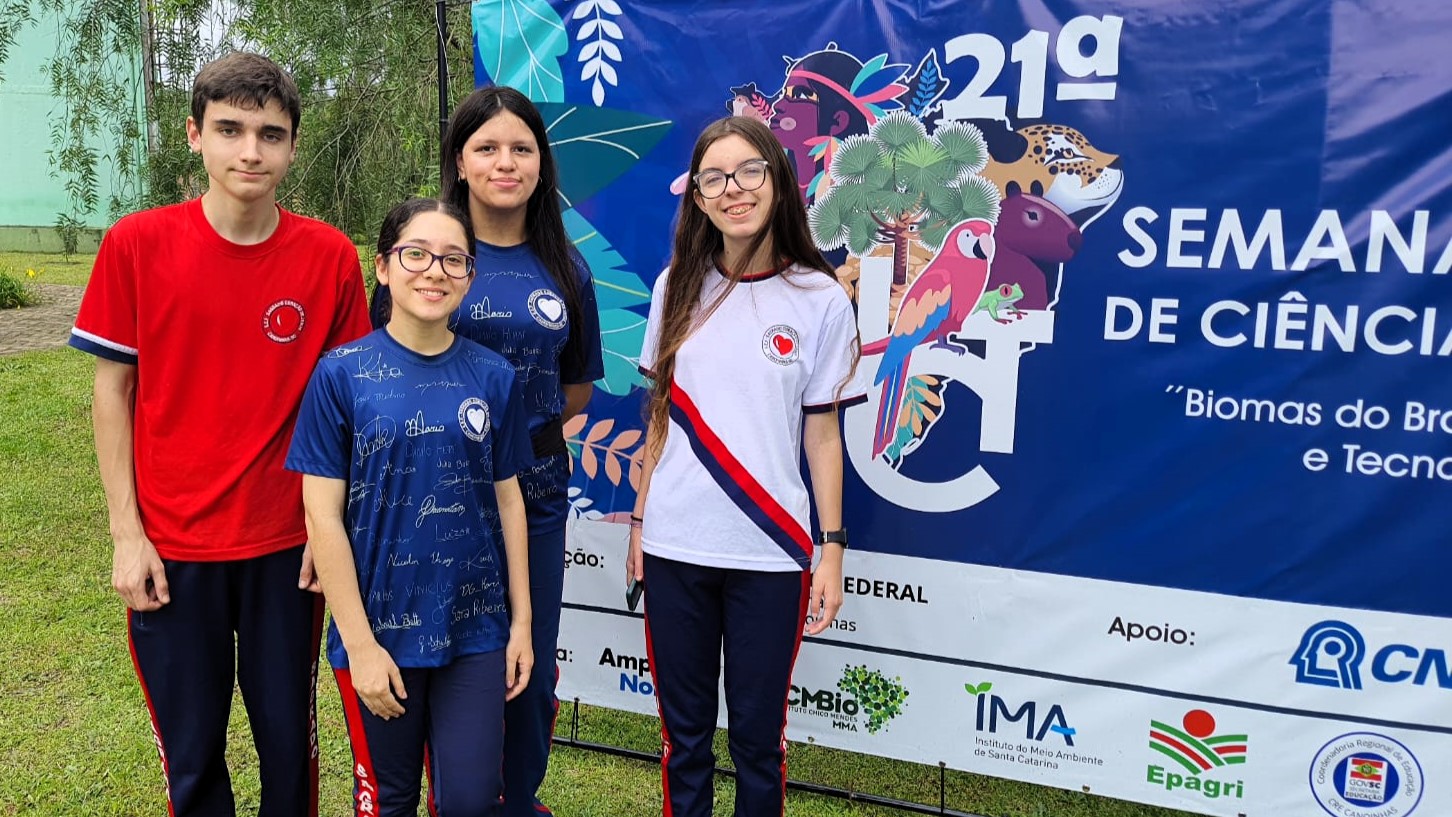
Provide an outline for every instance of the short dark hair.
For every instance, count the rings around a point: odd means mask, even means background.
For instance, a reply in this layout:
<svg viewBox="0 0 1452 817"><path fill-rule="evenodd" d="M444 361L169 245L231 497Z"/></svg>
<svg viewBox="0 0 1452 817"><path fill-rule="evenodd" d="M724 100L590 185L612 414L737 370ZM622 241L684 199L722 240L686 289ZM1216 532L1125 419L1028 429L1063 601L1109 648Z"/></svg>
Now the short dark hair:
<svg viewBox="0 0 1452 817"><path fill-rule="evenodd" d="M291 138L296 139L300 119L301 103L299 91L292 77L273 61L260 55L246 52L232 52L204 66L195 79L192 91L191 114L198 127L202 125L206 108L210 102L224 102L248 109L263 109L270 102L276 102L290 117L292 129Z"/></svg>

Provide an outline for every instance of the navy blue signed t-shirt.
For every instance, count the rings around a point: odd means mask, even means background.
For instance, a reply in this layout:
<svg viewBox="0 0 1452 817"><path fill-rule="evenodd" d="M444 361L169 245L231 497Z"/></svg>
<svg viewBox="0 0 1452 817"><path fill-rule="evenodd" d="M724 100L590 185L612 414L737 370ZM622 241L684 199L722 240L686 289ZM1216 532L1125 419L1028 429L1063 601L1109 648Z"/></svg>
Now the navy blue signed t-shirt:
<svg viewBox="0 0 1452 817"><path fill-rule="evenodd" d="M599 317L593 279L583 260L573 255L581 298L578 333L582 341L575 351L568 349L570 318L561 292L528 244L502 247L476 240L476 277L450 324L454 331L497 352L515 368L531 435L563 415L563 384L588 384L604 376ZM569 471L563 454L544 458L522 467L519 477L532 533L561 529L567 518L566 486ZM376 326L385 324L389 315L389 296L386 286L379 286L374 296L373 319Z"/></svg>
<svg viewBox="0 0 1452 817"><path fill-rule="evenodd" d="M400 667L438 667L460 656L502 649L508 641L508 620L495 481L515 476L532 458L513 368L495 353L457 336L447 352L428 357L404 348L382 329L328 353L319 363L304 396L286 465L289 470L347 481L346 522L364 607L375 637ZM334 667L347 667L347 658L335 623L328 634L328 656Z"/></svg>

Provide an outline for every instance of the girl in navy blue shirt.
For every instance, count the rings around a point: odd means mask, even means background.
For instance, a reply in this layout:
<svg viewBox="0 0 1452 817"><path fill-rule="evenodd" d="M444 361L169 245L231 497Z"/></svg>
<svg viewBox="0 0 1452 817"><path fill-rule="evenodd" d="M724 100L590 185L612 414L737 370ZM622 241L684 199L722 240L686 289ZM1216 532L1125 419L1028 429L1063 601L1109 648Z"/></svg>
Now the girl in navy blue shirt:
<svg viewBox="0 0 1452 817"><path fill-rule="evenodd" d="M496 351L515 368L529 428L532 458L519 472L529 529L530 585L534 615L533 648L538 663L528 688L507 705L504 771L504 817L538 817L551 813L535 796L545 774L558 702L555 696L557 650L564 567L568 464L562 424L589 403L593 381L604 376L598 314L591 275L565 234L559 203L558 176L541 113L525 96L510 87L495 86L477 90L459 105L449 123L443 145L443 197L469 214L478 272L453 321L455 331ZM388 289L380 286L372 304L375 325L388 318Z"/></svg>
<svg viewBox="0 0 1452 817"><path fill-rule="evenodd" d="M516 474L532 461L515 369L499 355L450 331L449 322L475 275L468 222L458 209L437 200L414 199L394 208L382 226L375 263L379 282L391 285L395 302L387 326L328 353L315 370L300 411L286 467L303 473L304 504L319 579L333 615L327 653L337 675L355 760L355 812L415 816L427 745L433 805L447 815L485 815L497 804L503 735L505 702L527 687L533 664L524 500Z"/></svg>

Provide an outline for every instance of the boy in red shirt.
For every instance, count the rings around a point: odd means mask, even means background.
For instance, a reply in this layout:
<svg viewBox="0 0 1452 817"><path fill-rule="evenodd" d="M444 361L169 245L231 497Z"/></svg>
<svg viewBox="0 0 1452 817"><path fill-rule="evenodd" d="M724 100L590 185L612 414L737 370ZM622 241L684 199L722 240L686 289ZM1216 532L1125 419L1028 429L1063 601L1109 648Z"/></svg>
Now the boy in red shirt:
<svg viewBox="0 0 1452 817"><path fill-rule="evenodd" d="M346 237L328 225L287 212L276 204L276 190L294 160L301 102L294 81L270 59L235 52L204 67L194 84L187 139L206 167L210 187L200 199L126 216L106 233L69 344L97 357L93 411L96 447L114 545L112 584L127 605L130 648L158 742L172 817L235 814L224 751L234 681L242 692L260 759L261 817L292 817L317 814L317 753L314 693L323 606L307 548L299 476L282 468L298 405L315 364L323 352L369 331L358 254Z"/></svg>

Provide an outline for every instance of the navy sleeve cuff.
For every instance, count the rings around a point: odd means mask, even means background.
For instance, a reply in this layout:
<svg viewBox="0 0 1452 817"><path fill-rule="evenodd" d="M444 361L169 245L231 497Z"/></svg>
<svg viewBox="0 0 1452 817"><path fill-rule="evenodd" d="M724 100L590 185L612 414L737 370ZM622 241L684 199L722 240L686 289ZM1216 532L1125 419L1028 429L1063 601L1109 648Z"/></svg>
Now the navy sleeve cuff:
<svg viewBox="0 0 1452 817"><path fill-rule="evenodd" d="M802 409L804 414L825 413L834 410L840 410L867 402L867 397L865 393L850 397L846 397L840 400L823 404L818 404L804 405Z"/></svg>
<svg viewBox="0 0 1452 817"><path fill-rule="evenodd" d="M80 351L114 362L130 365L137 365L138 357L136 351L105 342L94 336L83 336L73 329L67 344Z"/></svg>

